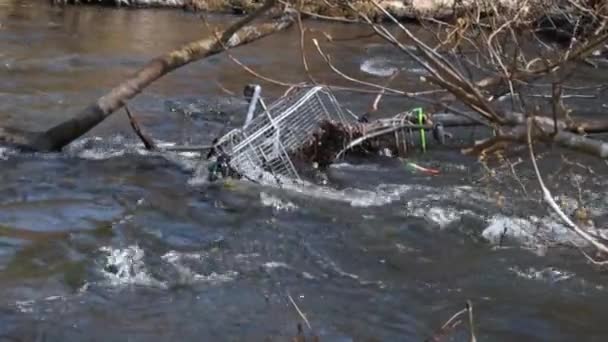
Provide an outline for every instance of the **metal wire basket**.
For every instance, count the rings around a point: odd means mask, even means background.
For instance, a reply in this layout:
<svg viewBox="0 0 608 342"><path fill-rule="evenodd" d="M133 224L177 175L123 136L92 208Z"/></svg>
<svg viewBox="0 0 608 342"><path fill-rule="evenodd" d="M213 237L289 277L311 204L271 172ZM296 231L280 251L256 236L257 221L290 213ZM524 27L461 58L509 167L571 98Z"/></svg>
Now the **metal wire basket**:
<svg viewBox="0 0 608 342"><path fill-rule="evenodd" d="M321 122L329 120L345 123L350 119L330 91L324 87L318 86L311 88L304 88L278 100L266 108L242 128L232 130L217 141L216 148L229 157L229 165L241 175L251 180L274 183L280 186L282 181L301 181L300 176L289 155L308 142Z"/></svg>

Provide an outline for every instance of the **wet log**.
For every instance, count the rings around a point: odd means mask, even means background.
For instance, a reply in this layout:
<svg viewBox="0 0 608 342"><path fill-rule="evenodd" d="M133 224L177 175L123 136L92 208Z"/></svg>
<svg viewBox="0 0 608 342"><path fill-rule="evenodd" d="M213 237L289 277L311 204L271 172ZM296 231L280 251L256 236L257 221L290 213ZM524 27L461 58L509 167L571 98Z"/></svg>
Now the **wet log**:
<svg viewBox="0 0 608 342"><path fill-rule="evenodd" d="M531 134L533 139L565 148L578 152L588 154L603 159L608 159L608 142L593 138L585 134L582 127L594 133L608 133L605 129L608 127L606 122L598 121L591 123L584 123L581 125L574 123L569 125L562 121L558 120L557 124L549 117L534 116L532 120L533 128ZM499 126L495 136L479 141L473 146L462 151L466 154L477 154L502 148L507 144L513 142L526 144L528 140L528 128L526 122L518 123L511 121L509 125Z"/></svg>
<svg viewBox="0 0 608 342"><path fill-rule="evenodd" d="M0 127L0 144L9 146L17 148L23 150L31 151L36 150L34 147L37 140L40 139L41 133L35 132L30 132L22 130L15 128L4 127Z"/></svg>
<svg viewBox="0 0 608 342"><path fill-rule="evenodd" d="M234 24L216 36L189 43L177 49L150 61L144 66L132 77L119 84L75 116L41 133L25 132L13 129L0 129L0 142L27 148L38 151L58 151L96 126L155 81L176 69L197 60L220 53L226 49L249 43L285 29L290 26L293 21L291 16L286 15L270 22L247 26L255 19L274 6L277 0L267 0L262 7Z"/></svg>

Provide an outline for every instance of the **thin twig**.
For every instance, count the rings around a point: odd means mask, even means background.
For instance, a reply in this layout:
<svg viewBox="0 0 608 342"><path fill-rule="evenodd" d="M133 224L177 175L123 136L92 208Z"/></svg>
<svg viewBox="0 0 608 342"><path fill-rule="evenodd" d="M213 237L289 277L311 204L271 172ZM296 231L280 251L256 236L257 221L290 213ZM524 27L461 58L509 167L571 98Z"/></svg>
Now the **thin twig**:
<svg viewBox="0 0 608 342"><path fill-rule="evenodd" d="M298 10L300 13L312 18L320 19L326 21L331 21L345 23L357 23L361 22L359 20L344 18L345 17L328 16L310 12L310 11L303 10L300 5L300 7ZM280 3L287 6L291 6L291 4L285 1L279 0Z"/></svg>
<svg viewBox="0 0 608 342"><path fill-rule="evenodd" d="M225 52L229 59L249 73L255 77L267 82L273 84L286 87L291 87L298 86L297 84L280 81L269 77L264 76L256 72L241 62L235 57L230 53L230 49L227 49L224 44L216 30L211 27L208 21L204 15L201 15L200 17L202 21L210 32L216 37L218 43L222 45L226 51Z"/></svg>
<svg viewBox="0 0 608 342"><path fill-rule="evenodd" d="M468 311L467 308L463 308L463 309L459 311L456 313L451 317L442 325L441 330L446 329L450 323Z"/></svg>
<svg viewBox="0 0 608 342"><path fill-rule="evenodd" d="M337 74L347 80L354 83L371 87L381 90L383 89L388 93L396 94L417 100L426 104L435 105L440 107L448 111L468 118L482 125L487 126L487 123L480 119L454 107L449 105L440 99L434 100L422 96L425 95L432 95L440 92L444 92L444 90L431 90L412 93L413 92L407 92L365 81L355 78L346 74L333 65L330 56L324 53L316 39L312 40L321 56L332 70Z"/></svg>
<svg viewBox="0 0 608 342"><path fill-rule="evenodd" d="M136 134L140 139L144 145L145 149L150 151L153 150L157 150L157 147L153 140L145 135L141 129L137 121L133 115L132 114L128 106L129 105L124 104L124 107L132 128Z"/></svg>
<svg viewBox="0 0 608 342"><path fill-rule="evenodd" d="M530 156L538 182L543 193L543 199L547 202L550 207L566 225L581 237L592 245L598 250L608 255L608 246L601 243L577 225L562 211L553 198L553 196L545 184L542 177L538 166L536 160L533 148L532 134L533 122L533 118L529 118L527 121L527 142Z"/></svg>
<svg viewBox="0 0 608 342"><path fill-rule="evenodd" d="M305 315L299 308L295 302L290 294L288 294L288 297L295 309L299 315L304 321L309 329L312 330L312 328L308 320Z"/></svg>
<svg viewBox="0 0 608 342"><path fill-rule="evenodd" d="M382 129L382 130L367 134L352 141L337 154L335 158L336 159L340 158L346 151L355 147L370 139L376 138L380 136L392 133L407 128L415 129L426 128L422 126L409 123L403 123L390 128Z"/></svg>
<svg viewBox="0 0 608 342"><path fill-rule="evenodd" d="M605 266L608 265L608 260L600 261L598 261L594 259L590 256L581 248L579 248L579 250L588 261L595 265L601 266Z"/></svg>
<svg viewBox="0 0 608 342"><path fill-rule="evenodd" d="M230 96L235 96L236 94L232 91L228 89L224 86L218 81L216 81L216 85L220 88L219 89L225 93Z"/></svg>
<svg viewBox="0 0 608 342"><path fill-rule="evenodd" d="M317 84L316 80L315 80L310 71L309 68L306 56L305 47L305 35L306 29L303 27L301 15L302 4L302 0L299 0L298 3L297 23L299 31L300 37L300 48L301 58L304 70L309 79L313 84Z"/></svg>
<svg viewBox="0 0 608 342"><path fill-rule="evenodd" d="M473 310L473 306L471 301L467 299L467 303L466 308L468 312L469 323L470 341L471 342L475 342L477 341L475 333L474 325Z"/></svg>
<svg viewBox="0 0 608 342"><path fill-rule="evenodd" d="M378 107L383 95L384 95L385 91L386 90L382 89L381 90L373 101L371 109L372 112L376 112L378 109ZM399 73L399 71L397 71L392 74L384 85L384 87L387 87L394 79Z"/></svg>

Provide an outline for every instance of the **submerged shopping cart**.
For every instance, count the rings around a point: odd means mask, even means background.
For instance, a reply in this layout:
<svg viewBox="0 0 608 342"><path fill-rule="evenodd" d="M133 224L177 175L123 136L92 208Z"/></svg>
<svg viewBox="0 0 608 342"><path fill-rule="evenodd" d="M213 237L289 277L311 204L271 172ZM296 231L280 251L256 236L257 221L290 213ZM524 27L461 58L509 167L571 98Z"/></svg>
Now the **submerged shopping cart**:
<svg viewBox="0 0 608 342"><path fill-rule="evenodd" d="M322 122L328 121L346 124L355 120L354 116L342 108L329 89L321 86L299 89L267 106L260 96L260 86L254 86L251 95L249 110L243 127L231 130L216 141L211 156L213 160L209 169L210 178L221 176L237 176L258 182L280 185L284 182L296 182L301 181L299 174L292 160L293 153L309 142Z"/></svg>

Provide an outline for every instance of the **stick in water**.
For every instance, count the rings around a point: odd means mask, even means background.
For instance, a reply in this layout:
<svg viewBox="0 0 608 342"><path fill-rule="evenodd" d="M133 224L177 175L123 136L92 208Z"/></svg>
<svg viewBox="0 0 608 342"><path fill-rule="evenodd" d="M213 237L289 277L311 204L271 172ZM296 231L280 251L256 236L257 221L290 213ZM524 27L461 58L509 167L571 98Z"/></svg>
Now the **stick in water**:
<svg viewBox="0 0 608 342"><path fill-rule="evenodd" d="M136 134L140 139L143 143L146 149L147 150L151 151L152 150L157 150L157 147L153 140L144 134L135 118L132 114L128 106L125 103L124 107L130 122L130 124Z"/></svg>
<svg viewBox="0 0 608 342"><path fill-rule="evenodd" d="M294 307L300 316L304 321L309 329L312 330L311 326L308 320L304 314L299 308L295 302L290 294L288 294L288 297Z"/></svg>

